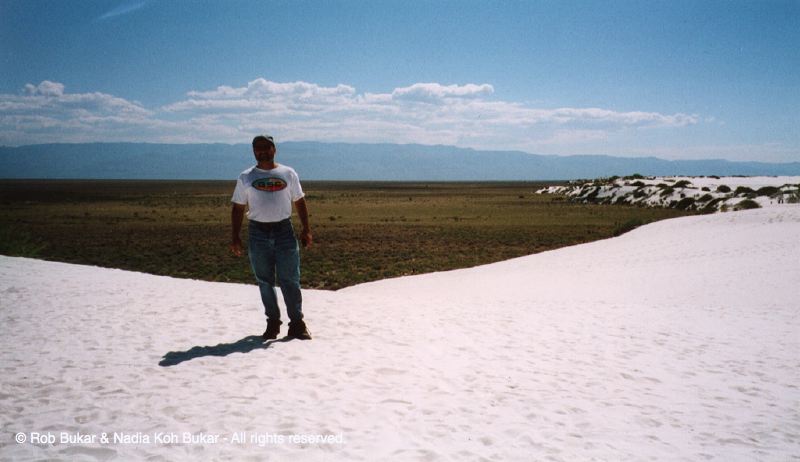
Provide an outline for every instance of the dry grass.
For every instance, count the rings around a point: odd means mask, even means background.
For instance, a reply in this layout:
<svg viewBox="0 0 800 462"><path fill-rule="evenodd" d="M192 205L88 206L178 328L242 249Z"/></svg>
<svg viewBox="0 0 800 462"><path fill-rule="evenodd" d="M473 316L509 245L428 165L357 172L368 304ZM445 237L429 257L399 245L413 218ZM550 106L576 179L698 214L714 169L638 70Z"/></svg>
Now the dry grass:
<svg viewBox="0 0 800 462"><path fill-rule="evenodd" d="M533 194L541 183L372 183L304 182L316 245L302 254L303 287L332 289L383 278L473 266L612 236L630 223L643 223L683 215L681 211L620 206L572 204L559 197ZM246 258L235 258L229 254L230 226L230 198L234 181L0 181L0 232L5 238L0 253L127 269L151 273L216 281L254 282Z"/></svg>

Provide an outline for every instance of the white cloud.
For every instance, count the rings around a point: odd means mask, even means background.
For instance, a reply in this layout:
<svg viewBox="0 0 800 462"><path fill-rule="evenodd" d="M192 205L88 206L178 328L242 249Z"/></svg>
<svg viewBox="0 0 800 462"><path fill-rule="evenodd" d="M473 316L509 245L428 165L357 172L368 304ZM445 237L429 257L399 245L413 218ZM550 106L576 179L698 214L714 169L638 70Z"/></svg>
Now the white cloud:
<svg viewBox="0 0 800 462"><path fill-rule="evenodd" d="M408 102L435 102L455 108L462 104L470 104L483 109L490 108L493 103L479 97L490 94L493 90L490 85L483 85L445 86L437 84L418 84L393 90L392 93L383 94L367 93L358 95L353 87L341 84L334 87L325 87L304 82L277 83L259 79L238 88L222 86L212 91L201 92L197 91L189 92L187 99L167 106L163 109L170 111L179 111L196 108L229 110L236 109L259 111L264 108L274 108L291 105L296 109L302 107L332 111L343 111L355 109L361 111L381 111L387 107L402 108L412 108ZM417 110L430 111L430 107ZM506 104L505 109L512 107Z"/></svg>
<svg viewBox="0 0 800 462"><path fill-rule="evenodd" d="M681 114L667 115L651 112L622 112L597 108L565 108L545 109L528 107L520 103L488 100L495 90L490 84L443 85L436 83L419 83L382 94L370 93L358 94L354 88L346 85L327 87L305 82L277 83L262 78L250 82L244 87L221 86L213 91L189 91L186 99L163 107L165 111L176 113L240 113L243 118L255 117L260 118L269 113L272 120L301 120L305 125L312 120L329 121L344 124L348 122L379 119L389 125L406 126L410 124L422 130L435 130L439 126L448 125L448 130L475 129L479 127L528 127L540 125L551 125L557 128L567 126L586 129L601 126L608 131L624 127L679 127L699 123L698 116ZM357 133L352 133L355 142L362 137ZM389 139L387 141L409 141Z"/></svg>
<svg viewBox="0 0 800 462"><path fill-rule="evenodd" d="M52 96L57 97L62 96L65 88L63 84L45 80L37 86L30 84L26 84L24 88L25 95L33 96Z"/></svg>
<svg viewBox="0 0 800 462"><path fill-rule="evenodd" d="M259 78L248 83L246 87L235 88L227 86L220 86L216 90L204 92L194 91L187 93L190 98L209 100L229 99L244 99L255 100L274 97L286 97L304 99L355 94L355 89L349 86L340 84L335 87L324 87L314 84L305 82L279 83Z"/></svg>
<svg viewBox="0 0 800 462"><path fill-rule="evenodd" d="M617 112L609 110L597 108L560 108L552 111L552 116L558 121L562 123L568 123L577 121L594 122L598 122L623 125L628 126L664 126L681 127L698 123L699 119L697 115L676 114L672 115L664 115L659 113L635 111L633 112Z"/></svg>
<svg viewBox="0 0 800 462"><path fill-rule="evenodd" d="M461 86L457 85L450 85L446 86L436 83L417 83L408 87L398 88L391 93L392 99L397 100L403 100L427 102L438 102L448 98L476 98L490 95L494 92L494 88L490 85L486 84L479 85L473 84L469 84Z"/></svg>
<svg viewBox="0 0 800 462"><path fill-rule="evenodd" d="M151 133L154 127L159 126L162 122L153 117L155 113L139 104L111 95L99 92L87 93L69 93L61 82L43 81L37 85L29 84L25 85L20 94L0 94L0 144L22 144L64 141L75 142L106 140L131 140L138 139L138 135L145 126L144 134Z"/></svg>
<svg viewBox="0 0 800 462"><path fill-rule="evenodd" d="M253 133L267 131L277 135L279 140L303 140L447 144L484 149L518 149L559 152L562 147L592 144L594 148L606 141L611 133L634 137L639 129L678 129L703 122L699 116L641 111L622 112L604 108L540 108L517 102L492 99L494 88L488 84L447 85L436 83L419 83L382 93L359 93L350 85L325 86L302 81L281 83L259 78L239 87L220 86L215 89L189 91L183 99L159 108L147 108L138 103L104 93L69 93L63 84L50 81L26 85L19 95L0 95L0 144L22 144L43 142L42 135L50 134L55 139L73 141L229 142L245 142Z"/></svg>
<svg viewBox="0 0 800 462"><path fill-rule="evenodd" d="M550 138L539 142L540 145L568 145L607 140L609 136L607 132L602 130L562 130L556 130Z"/></svg>
<svg viewBox="0 0 800 462"><path fill-rule="evenodd" d="M151 115L152 111L146 109L141 105L115 96L97 92L91 93L66 93L64 84L48 81L44 81L37 85L26 84L21 95L0 94L0 109L7 115L45 115L65 120L75 118L83 111L96 115L115 115L124 114L130 117L141 117Z"/></svg>

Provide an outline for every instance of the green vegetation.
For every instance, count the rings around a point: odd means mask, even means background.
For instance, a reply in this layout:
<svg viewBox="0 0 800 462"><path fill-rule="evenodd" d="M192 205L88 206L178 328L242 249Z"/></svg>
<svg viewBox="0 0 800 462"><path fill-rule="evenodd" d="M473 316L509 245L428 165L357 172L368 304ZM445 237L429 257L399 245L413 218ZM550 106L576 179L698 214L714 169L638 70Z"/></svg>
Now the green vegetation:
<svg viewBox="0 0 800 462"><path fill-rule="evenodd" d="M680 210L690 210L695 204L695 199L691 197L685 197L680 200L674 207Z"/></svg>
<svg viewBox="0 0 800 462"><path fill-rule="evenodd" d="M734 210L744 210L755 209L760 208L760 205L756 202L750 199L747 199L740 202L734 206Z"/></svg>
<svg viewBox="0 0 800 462"><path fill-rule="evenodd" d="M627 176L623 177L624 180L641 180L646 178L646 177L638 173L634 173L634 174Z"/></svg>
<svg viewBox="0 0 800 462"><path fill-rule="evenodd" d="M755 192L756 196L766 196L771 197L780 194L781 190L780 188L773 186L767 186L760 188Z"/></svg>
<svg viewBox="0 0 800 462"><path fill-rule="evenodd" d="M571 203L560 196L533 194L543 183L392 183L304 182L316 244L302 254L302 280L305 287L332 289L383 278L473 266L608 237L652 221L684 215L683 211L655 208ZM0 227L3 246L0 253L116 268L195 279L254 283L247 259L230 255L230 199L234 181L5 181L0 181Z"/></svg>
<svg viewBox="0 0 800 462"><path fill-rule="evenodd" d="M726 199L719 197L721 198L715 198L711 199L708 203L700 209L700 213L707 214L714 213L718 211L717 207L719 203L724 201Z"/></svg>
<svg viewBox="0 0 800 462"><path fill-rule="evenodd" d="M39 256L46 245L33 238L26 232L22 230L13 228L4 222L0 227L0 254L5 255L11 255L34 258Z"/></svg>
<svg viewBox="0 0 800 462"><path fill-rule="evenodd" d="M614 237L619 236L645 224L646 224L644 220L640 218L636 217L628 220L626 222L619 224L615 226L613 234Z"/></svg>

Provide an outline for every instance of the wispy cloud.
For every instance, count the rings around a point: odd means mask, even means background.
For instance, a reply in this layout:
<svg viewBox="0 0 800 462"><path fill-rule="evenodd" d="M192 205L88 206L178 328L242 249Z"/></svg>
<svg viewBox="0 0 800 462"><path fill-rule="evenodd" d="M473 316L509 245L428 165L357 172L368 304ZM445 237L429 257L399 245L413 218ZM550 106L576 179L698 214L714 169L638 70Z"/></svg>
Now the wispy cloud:
<svg viewBox="0 0 800 462"><path fill-rule="evenodd" d="M97 92L91 93L67 93L63 84L50 81L44 81L37 85L27 84L19 95L0 94L0 144L20 144L65 141L77 142L109 139L118 139L119 135L134 137L142 128L159 122L153 118L154 112L145 108L141 105L112 95Z"/></svg>
<svg viewBox="0 0 800 462"><path fill-rule="evenodd" d="M463 84L418 83L382 93L360 93L350 85L323 86L307 82L275 82L260 78L238 87L220 86L214 89L189 91L183 99L158 108L148 108L138 103L105 93L69 93L62 83L49 81L26 85L18 95L0 94L0 144L23 144L41 142L47 135L65 141L239 142L258 132L269 131L283 140L318 140L322 141L445 144L482 149L517 149L552 153L602 144L612 136L633 136L641 129L677 130L703 121L695 114L667 114L645 111L618 111L600 108L540 108L517 102L493 99L494 87L489 84Z"/></svg>
<svg viewBox="0 0 800 462"><path fill-rule="evenodd" d="M222 125L234 119L242 129L260 131L272 127L281 127L284 139L314 139L344 141L375 141L404 143L451 144L479 148L528 148L538 146L551 148L556 145L584 144L588 141L601 142L611 133L646 128L677 129L702 122L695 114L664 114L656 112L636 111L623 112L600 108L537 108L521 103L491 99L495 89L489 84L444 85L437 83L419 83L382 93L358 93L355 88L347 85L328 87L306 82L277 83L260 78L239 87L221 86L213 90L188 92L185 99L163 107L164 112L189 116L200 114L217 119Z"/></svg>
<svg viewBox="0 0 800 462"><path fill-rule="evenodd" d="M130 13L139 9L146 5L149 2L145 1L139 1L141 2L129 3L125 3L111 10L96 18L95 21L102 21Z"/></svg>
<svg viewBox="0 0 800 462"><path fill-rule="evenodd" d="M450 85L444 86L437 83L418 83L408 87L400 88L395 89L391 94L393 100L404 100L428 102L437 102L449 98L476 98L490 95L494 92L494 88L488 84L477 85L473 84L469 84L461 86L457 85Z"/></svg>

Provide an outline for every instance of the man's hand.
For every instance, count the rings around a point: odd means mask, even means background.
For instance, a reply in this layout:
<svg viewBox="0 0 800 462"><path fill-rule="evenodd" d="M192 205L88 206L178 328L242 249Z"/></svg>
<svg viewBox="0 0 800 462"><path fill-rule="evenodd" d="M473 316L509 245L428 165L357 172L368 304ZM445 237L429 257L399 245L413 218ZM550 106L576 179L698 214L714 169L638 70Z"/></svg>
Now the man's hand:
<svg viewBox="0 0 800 462"><path fill-rule="evenodd" d="M302 244L304 248L310 248L313 242L313 237L309 229L305 228L303 228L300 235L300 239Z"/></svg>
<svg viewBox="0 0 800 462"><path fill-rule="evenodd" d="M243 247L242 242L240 239L236 239L238 240L235 240L231 243L230 248L231 252L237 257L238 257L242 256L243 252Z"/></svg>
<svg viewBox="0 0 800 462"><path fill-rule="evenodd" d="M240 233L245 212L245 205L233 203L231 213L231 232L232 230L230 250L235 256L240 257L243 252L242 242L240 237Z"/></svg>
<svg viewBox="0 0 800 462"><path fill-rule="evenodd" d="M313 237L310 230L308 209L304 198L301 198L294 202L302 227L300 238L302 244L304 248L308 248L312 245Z"/></svg>

